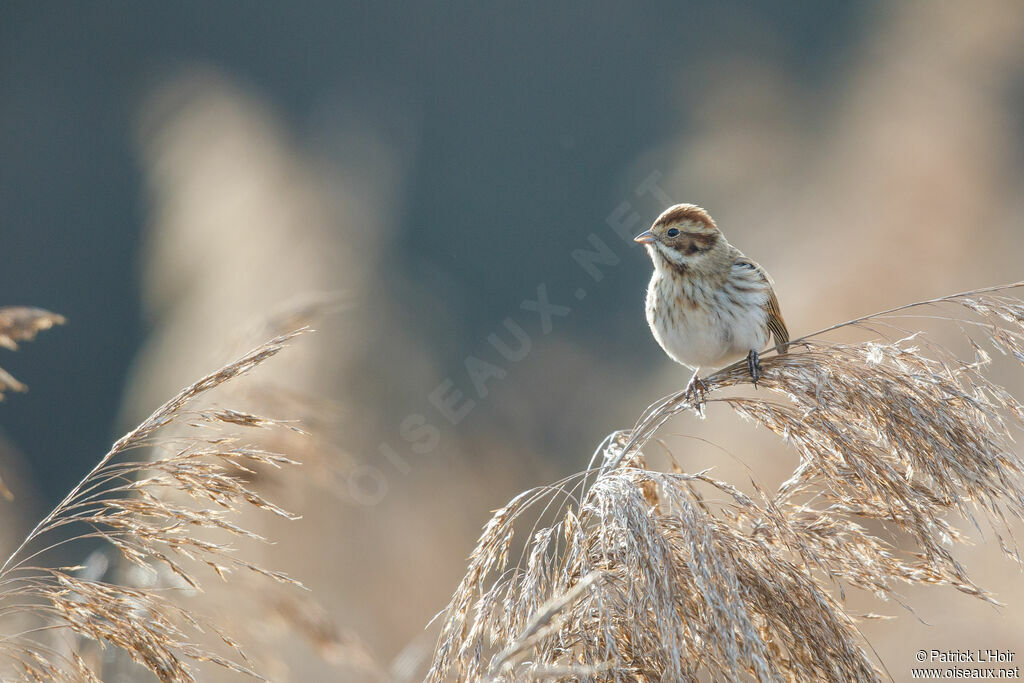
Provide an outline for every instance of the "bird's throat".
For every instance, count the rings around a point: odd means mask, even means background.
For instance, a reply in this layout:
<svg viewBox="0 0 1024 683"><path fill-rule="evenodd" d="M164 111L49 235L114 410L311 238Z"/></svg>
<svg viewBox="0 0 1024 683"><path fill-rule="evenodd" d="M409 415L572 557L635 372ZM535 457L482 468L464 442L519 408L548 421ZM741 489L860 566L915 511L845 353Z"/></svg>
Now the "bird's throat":
<svg viewBox="0 0 1024 683"><path fill-rule="evenodd" d="M688 277L690 274L690 269L685 262L676 261L669 257L659 250L653 254L655 261L655 265L665 271L679 276Z"/></svg>

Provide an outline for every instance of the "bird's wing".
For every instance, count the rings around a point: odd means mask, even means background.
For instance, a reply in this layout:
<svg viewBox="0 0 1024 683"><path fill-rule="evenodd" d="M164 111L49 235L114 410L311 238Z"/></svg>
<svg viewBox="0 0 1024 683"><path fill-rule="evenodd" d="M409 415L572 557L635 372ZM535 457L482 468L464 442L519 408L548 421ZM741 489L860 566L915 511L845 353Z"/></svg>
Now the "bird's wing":
<svg viewBox="0 0 1024 683"><path fill-rule="evenodd" d="M772 287L769 291L769 299L766 305L766 310L768 314L768 327L772 334L775 340L777 349L779 353L786 353L787 349L785 345L789 340L789 334L784 320L782 317L777 297Z"/></svg>
<svg viewBox="0 0 1024 683"><path fill-rule="evenodd" d="M744 256L738 255L733 266L752 270L767 286L769 295L764 307L767 314L767 326L776 343L776 347L781 354L786 352L785 344L789 341L789 333L781 313L773 282L768 274L760 265Z"/></svg>

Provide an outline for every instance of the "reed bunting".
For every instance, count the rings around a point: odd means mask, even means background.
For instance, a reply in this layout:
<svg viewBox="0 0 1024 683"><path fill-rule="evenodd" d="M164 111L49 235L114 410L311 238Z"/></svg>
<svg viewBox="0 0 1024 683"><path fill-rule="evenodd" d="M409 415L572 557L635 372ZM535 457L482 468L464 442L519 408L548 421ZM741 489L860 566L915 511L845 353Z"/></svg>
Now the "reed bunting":
<svg viewBox="0 0 1024 683"><path fill-rule="evenodd" d="M699 377L700 368L720 367L746 356L749 371L756 388L760 370L758 354L773 336L778 351L783 354L789 337L770 278L764 269L730 244L704 209L690 204L679 204L664 211L648 230L636 236L635 241L645 245L655 267L646 297L646 317L656 341L673 360L695 370L686 390L698 402L707 388Z"/></svg>

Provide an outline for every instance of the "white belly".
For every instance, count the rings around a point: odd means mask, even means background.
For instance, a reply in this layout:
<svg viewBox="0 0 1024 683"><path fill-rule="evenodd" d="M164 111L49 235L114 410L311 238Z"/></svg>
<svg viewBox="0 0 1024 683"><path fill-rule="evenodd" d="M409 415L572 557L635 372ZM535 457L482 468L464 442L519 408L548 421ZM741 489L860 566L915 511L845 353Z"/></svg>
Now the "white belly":
<svg viewBox="0 0 1024 683"><path fill-rule="evenodd" d="M767 289L740 295L727 289L689 291L700 304L694 306L689 298L678 298L678 285L665 278L656 271L649 287L646 306L647 318L655 338L659 344L672 359L691 368L715 368L727 365L746 356L750 350L762 350L768 342L767 314L764 307L768 297Z"/></svg>

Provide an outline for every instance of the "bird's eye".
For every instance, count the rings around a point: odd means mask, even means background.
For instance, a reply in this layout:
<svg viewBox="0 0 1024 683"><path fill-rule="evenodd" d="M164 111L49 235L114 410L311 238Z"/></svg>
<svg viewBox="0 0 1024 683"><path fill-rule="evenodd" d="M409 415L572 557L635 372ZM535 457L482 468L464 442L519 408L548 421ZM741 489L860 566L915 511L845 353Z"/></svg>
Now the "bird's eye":
<svg viewBox="0 0 1024 683"><path fill-rule="evenodd" d="M678 235L680 231L676 228L672 228L668 230L666 234L670 237L674 237Z"/></svg>

